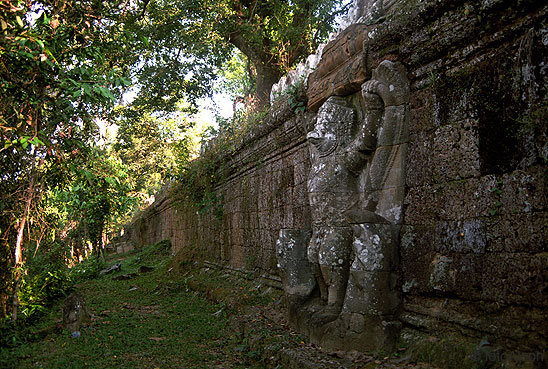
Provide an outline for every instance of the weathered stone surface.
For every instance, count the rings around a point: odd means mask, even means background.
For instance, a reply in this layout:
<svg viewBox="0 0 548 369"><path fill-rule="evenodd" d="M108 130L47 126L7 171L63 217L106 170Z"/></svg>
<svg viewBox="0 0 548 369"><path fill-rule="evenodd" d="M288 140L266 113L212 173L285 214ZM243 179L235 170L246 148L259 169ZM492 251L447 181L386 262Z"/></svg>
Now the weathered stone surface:
<svg viewBox="0 0 548 369"><path fill-rule="evenodd" d="M398 242L398 228L391 224L379 224L366 223L353 225L352 226L354 236L353 245L353 252L354 258L351 267L351 271L365 271L374 272L381 271L388 272L396 270L397 264L398 250L397 246Z"/></svg>
<svg viewBox="0 0 548 369"><path fill-rule="evenodd" d="M79 335L80 328L83 324L91 321L91 315L88 311L85 304L83 297L79 291L73 293L67 297L64 301L63 308L63 325L65 329L72 333L73 333L73 337L78 337ZM75 331L78 334L74 335Z"/></svg>
<svg viewBox="0 0 548 369"><path fill-rule="evenodd" d="M398 323L391 322L399 304L399 294L397 290L398 241L404 195L405 158L408 138L409 87L405 71L400 64L384 61L372 73L373 78L362 85L363 106L357 109L348 102L356 100L331 97L319 108L314 127L306 136L311 143L311 167L307 183L308 200L311 212L312 234L307 253L320 295L315 297L310 289L306 298L290 304L290 319L296 328L309 335L313 341L329 347L343 347L349 342L371 349L394 345ZM284 235L280 234L279 245L286 243ZM297 267L296 263L284 263L283 267ZM290 288L286 292L289 298L294 294Z"/></svg>
<svg viewBox="0 0 548 369"><path fill-rule="evenodd" d="M103 275L112 273L121 270L121 263L116 263L107 268L104 269L99 272L99 275Z"/></svg>
<svg viewBox="0 0 548 369"><path fill-rule="evenodd" d="M497 180L495 176L482 176L482 177L459 181L447 182L440 184L426 185L411 187L407 193L405 201L407 208L405 214L405 221L409 224L425 224L437 219L446 220L461 220L478 217L488 217L492 215L492 211L496 211L499 199L496 193L497 184Z"/></svg>
<svg viewBox="0 0 548 369"><path fill-rule="evenodd" d="M501 216L493 217L486 221L488 243L487 250L490 252L496 252L517 253L521 252L528 253L538 253L548 251L548 226L548 212L536 212L534 213L516 213L505 214Z"/></svg>
<svg viewBox="0 0 548 369"><path fill-rule="evenodd" d="M307 257L307 247L312 233L308 230L281 229L276 244L276 255L284 290L290 299L295 300L307 298L312 292L316 284L312 266Z"/></svg>
<svg viewBox="0 0 548 369"><path fill-rule="evenodd" d="M410 150L408 156L406 182L410 187L429 183L437 183L474 177L480 175L480 161L477 132L473 121L462 121L458 124L442 126L429 133L419 133L410 137Z"/></svg>
<svg viewBox="0 0 548 369"><path fill-rule="evenodd" d="M376 271L372 272L356 270L351 270L343 310L343 315L350 314L357 314L379 316L391 315L395 314L399 305L399 298L396 283L397 279L395 274L388 272ZM355 329L365 329L365 327L355 327Z"/></svg>
<svg viewBox="0 0 548 369"><path fill-rule="evenodd" d="M545 294L548 287L548 257L545 253L536 255L524 254L511 254L503 253L499 254L486 255L484 259L484 277L482 280L482 296L485 300L492 301L503 301L508 304L528 304L535 306L547 308L548 304Z"/></svg>
<svg viewBox="0 0 548 369"><path fill-rule="evenodd" d="M501 190L500 199L502 208L501 211L506 211L511 214L528 213L539 211L544 211L548 209L548 170L546 166L534 167L528 170L518 170L504 175L501 182L496 188Z"/></svg>
<svg viewBox="0 0 548 369"><path fill-rule="evenodd" d="M347 28L338 38L327 44L323 50L322 58L316 70L310 74L308 81L308 109L315 111L331 96L345 96L360 90L361 84L365 81L368 76L366 54L364 51L364 42L367 37L367 26L360 24L355 24Z"/></svg>

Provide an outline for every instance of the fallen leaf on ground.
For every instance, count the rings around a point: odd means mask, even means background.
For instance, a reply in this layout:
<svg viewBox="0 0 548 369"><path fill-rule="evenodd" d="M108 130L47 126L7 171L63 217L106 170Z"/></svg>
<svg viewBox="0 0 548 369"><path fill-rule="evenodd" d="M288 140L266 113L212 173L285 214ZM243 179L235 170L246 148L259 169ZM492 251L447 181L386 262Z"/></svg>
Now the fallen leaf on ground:
<svg viewBox="0 0 548 369"><path fill-rule="evenodd" d="M152 337L148 338L151 340L158 341L156 342L164 340L167 338L165 337Z"/></svg>

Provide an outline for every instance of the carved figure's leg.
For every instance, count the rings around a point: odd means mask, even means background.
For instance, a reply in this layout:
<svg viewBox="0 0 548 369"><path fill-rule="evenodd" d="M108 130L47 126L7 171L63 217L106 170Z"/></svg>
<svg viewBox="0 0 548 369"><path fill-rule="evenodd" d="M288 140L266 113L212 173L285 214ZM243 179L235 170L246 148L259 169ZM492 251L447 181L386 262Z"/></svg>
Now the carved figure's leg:
<svg viewBox="0 0 548 369"><path fill-rule="evenodd" d="M341 311L344 300L348 279L352 241L352 230L347 227L331 227L325 229L320 245L318 256L319 266L323 282L327 290L327 306L314 315L313 320L318 324L324 324L337 318Z"/></svg>
<svg viewBox="0 0 548 369"><path fill-rule="evenodd" d="M322 270L321 266L319 264L315 264L314 267L314 274L316 278L317 284L320 290L320 296L322 300L323 301L327 303L329 295L328 288L328 283L325 279L325 275Z"/></svg>
<svg viewBox="0 0 548 369"><path fill-rule="evenodd" d="M313 228L313 235L310 241L307 252L308 252L308 261L312 264L313 268L314 275L316 279L317 284L320 290L320 296L323 301L327 301L328 297L328 288L321 269L319 262L319 256L320 248L325 236L324 229L320 228Z"/></svg>

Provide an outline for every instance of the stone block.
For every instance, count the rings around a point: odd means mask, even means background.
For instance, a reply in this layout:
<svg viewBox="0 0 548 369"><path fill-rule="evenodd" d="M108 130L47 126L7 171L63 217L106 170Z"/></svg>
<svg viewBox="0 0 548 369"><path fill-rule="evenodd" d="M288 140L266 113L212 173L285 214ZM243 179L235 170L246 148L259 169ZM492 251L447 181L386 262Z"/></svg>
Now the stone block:
<svg viewBox="0 0 548 369"><path fill-rule="evenodd" d="M259 221L258 216L259 218L258 212L254 211L254 212L249 213L249 228L255 231L259 229Z"/></svg>
<svg viewBox="0 0 548 369"><path fill-rule="evenodd" d="M311 227L311 223L310 208L307 206L302 206L300 207L294 208L293 214L294 222L294 228L299 229L310 229Z"/></svg>
<svg viewBox="0 0 548 369"><path fill-rule="evenodd" d="M478 176L480 173L479 139L476 127L477 125L475 121L462 121L456 124L439 127L433 134L433 152L431 165L435 168L433 175L441 181L446 180L461 179Z"/></svg>
<svg viewBox="0 0 548 369"><path fill-rule="evenodd" d="M272 209L271 208L271 213L269 215L270 219L270 223L269 228L271 230L276 230L276 231L283 228L282 224L284 215L283 214L283 207L276 207Z"/></svg>
<svg viewBox="0 0 548 369"><path fill-rule="evenodd" d="M401 264L401 269L403 274L402 291L405 294L409 294L413 295L431 292L431 288L429 287L430 275L428 271L428 267L434 258L435 252L432 251L424 254L419 254L415 257L411 258L402 257Z"/></svg>
<svg viewBox="0 0 548 369"><path fill-rule="evenodd" d="M259 211L258 219L259 229L262 233L262 231L270 230L270 223L271 225L270 218L270 213L267 211L261 211L260 213Z"/></svg>
<svg viewBox="0 0 548 369"><path fill-rule="evenodd" d="M488 252L505 252L512 253L516 252L537 253L548 251L548 220L548 212L533 212L535 213L503 214L502 216L492 217L486 220L486 235L488 239Z"/></svg>
<svg viewBox="0 0 548 369"><path fill-rule="evenodd" d="M348 313L359 313L369 315L380 316L394 314L398 305L398 294L396 288L396 274L389 272L372 272L351 270L349 278L347 290L343 307L343 312Z"/></svg>
<svg viewBox="0 0 548 369"><path fill-rule="evenodd" d="M261 268L269 273L276 274L278 273L277 260L275 247L274 249L269 247L270 248L262 248L261 251L261 259L263 260L260 260Z"/></svg>
<svg viewBox="0 0 548 369"><path fill-rule="evenodd" d="M451 254L452 261L452 272L454 276L453 285L453 293L458 296L463 300L472 301L477 301L481 299L482 293L482 281L485 275L484 262L485 254Z"/></svg>
<svg viewBox="0 0 548 369"><path fill-rule="evenodd" d="M478 300L482 298L482 282L484 274L483 261L485 254L468 254L452 253L444 254L432 252L414 258L402 257L401 263L403 272L403 276L402 293L412 295L421 294L429 294L435 296L457 296L464 300Z"/></svg>
<svg viewBox="0 0 548 369"><path fill-rule="evenodd" d="M424 255L435 251L436 240L435 223L428 225L403 225L401 229L400 254L402 259L401 262L406 263L409 261L415 260Z"/></svg>
<svg viewBox="0 0 548 369"><path fill-rule="evenodd" d="M480 176L480 157L478 144L479 140L474 121L463 121L456 124L442 126L431 132L419 132L410 136L410 141L406 173L406 183L411 186L429 183L438 183Z"/></svg>
<svg viewBox="0 0 548 369"><path fill-rule="evenodd" d="M293 206L309 206L308 193L306 186L306 182L304 182L300 184L295 186L292 191L292 202Z"/></svg>
<svg viewBox="0 0 548 369"><path fill-rule="evenodd" d="M525 213L531 213L537 211L547 210L548 198L548 169L545 167L535 167L528 170L518 170L504 175L500 187L502 191L501 195L502 211L512 214Z"/></svg>
<svg viewBox="0 0 548 369"><path fill-rule="evenodd" d="M359 91L361 85L366 79L369 72L366 68L365 55L363 52L363 43L367 36L367 26L362 24L356 24L350 26L338 37L325 46L322 54L322 58L316 70L310 74L308 81L308 88L307 92L309 109L315 111L321 106L323 102L333 95L344 96L354 92Z"/></svg>
<svg viewBox="0 0 548 369"><path fill-rule="evenodd" d="M237 268L241 268L245 267L245 248L241 245L233 245L230 249L230 265Z"/></svg>
<svg viewBox="0 0 548 369"><path fill-rule="evenodd" d="M237 211L233 213L232 214L232 226L234 229L238 229L243 228L243 213Z"/></svg>
<svg viewBox="0 0 548 369"><path fill-rule="evenodd" d="M545 253L533 255L528 254L502 253L500 254L491 254L485 256L483 267L482 290L482 298L489 301L496 301L502 304L524 304L544 308L548 307L548 298L547 294L548 286L548 257Z"/></svg>
<svg viewBox="0 0 548 369"><path fill-rule="evenodd" d="M450 257L438 254L436 254L431 262L429 269L429 286L432 290L442 292L453 292L455 288L455 281L456 275L455 270L453 267L453 259Z"/></svg>
<svg viewBox="0 0 548 369"><path fill-rule="evenodd" d="M406 164L406 174L405 176L407 185L412 187L421 185L432 182L428 179L433 177L434 167L431 165L433 148L432 147L432 143L428 134L424 132L420 132L411 135L408 147L408 152Z"/></svg>
<svg viewBox="0 0 548 369"><path fill-rule="evenodd" d="M233 228L231 231L231 244L234 245L243 245L244 243L244 230L241 228Z"/></svg>
<svg viewBox="0 0 548 369"><path fill-rule="evenodd" d="M309 170L309 166L302 162L299 162L295 164L294 169L294 181L295 185L300 185L298 184L306 183Z"/></svg>
<svg viewBox="0 0 548 369"><path fill-rule="evenodd" d="M436 244L435 249L442 254L455 253L470 253L481 254L485 252L487 247L487 230L482 220L478 219L466 219L468 220L445 222L437 222L436 226L433 230Z"/></svg>
<svg viewBox="0 0 548 369"><path fill-rule="evenodd" d="M382 271L395 271L397 266L398 248L398 227L390 224L357 224L352 226L353 232L353 251L354 259L351 265L351 272L356 271L367 271L371 272Z"/></svg>
<svg viewBox="0 0 548 369"><path fill-rule="evenodd" d="M490 175L477 178L472 178L467 180L451 182L433 185L425 185L410 188L406 196L405 203L407 206L404 219L407 224L425 224L434 219L449 220L461 220L479 217L488 217L492 215L492 210L497 209L498 198L491 190L496 186L497 182L495 176Z"/></svg>
<svg viewBox="0 0 548 369"><path fill-rule="evenodd" d="M431 87L412 92L410 96L410 108L409 112L410 116L409 121L409 132L413 135L427 132L436 128L434 118L434 107L435 109L434 101L435 101L432 88Z"/></svg>
<svg viewBox="0 0 548 369"><path fill-rule="evenodd" d="M293 193L293 187L287 187L281 191L280 202L281 206L290 206L292 205Z"/></svg>
<svg viewBox="0 0 548 369"><path fill-rule="evenodd" d="M273 197L269 187L261 187L258 198L258 210L261 212L267 211L272 208L273 202Z"/></svg>
<svg viewBox="0 0 548 369"><path fill-rule="evenodd" d="M294 228L294 226L293 207L291 205L287 205L283 207L283 211L282 228L286 229L290 229Z"/></svg>
<svg viewBox="0 0 548 369"><path fill-rule="evenodd" d="M305 298L311 294L316 284L311 263L308 261L307 254L308 243L311 236L311 231L307 230L281 229L276 244L276 256L278 267L284 290L290 299L301 298Z"/></svg>

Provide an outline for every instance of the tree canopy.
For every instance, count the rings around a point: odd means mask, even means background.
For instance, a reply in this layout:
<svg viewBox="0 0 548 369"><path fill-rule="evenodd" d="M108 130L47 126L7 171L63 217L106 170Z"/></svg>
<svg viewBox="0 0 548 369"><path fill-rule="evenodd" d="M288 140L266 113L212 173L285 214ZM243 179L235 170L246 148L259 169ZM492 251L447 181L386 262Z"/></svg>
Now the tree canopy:
<svg viewBox="0 0 548 369"><path fill-rule="evenodd" d="M264 107L269 104L269 95L272 85L293 66L315 50L333 29L335 18L347 10L348 3L332 0L300 0L296 1L278 0L207 0L203 1L187 0L155 0L144 2L139 16L133 19L133 26L149 38L149 48L140 55L139 79L142 85L142 100L147 101L162 99L167 102L176 101L182 96L189 97L210 93L212 82L231 57L231 50L235 47L244 54L249 64L247 69L255 81L255 100L258 105Z"/></svg>

